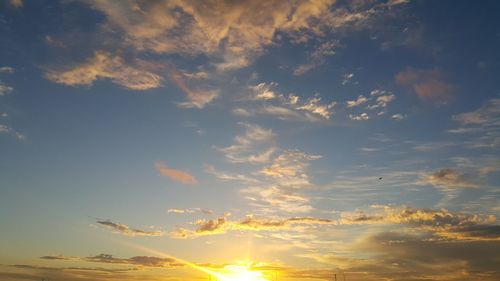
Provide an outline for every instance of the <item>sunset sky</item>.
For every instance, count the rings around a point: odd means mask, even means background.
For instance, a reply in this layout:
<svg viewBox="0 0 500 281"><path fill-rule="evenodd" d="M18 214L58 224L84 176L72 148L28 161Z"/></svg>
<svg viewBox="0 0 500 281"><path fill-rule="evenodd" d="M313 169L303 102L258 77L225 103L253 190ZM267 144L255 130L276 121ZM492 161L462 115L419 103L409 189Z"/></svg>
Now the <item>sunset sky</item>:
<svg viewBox="0 0 500 281"><path fill-rule="evenodd" d="M360 0L262 0L248 1L197 0L118 1L94 0L0 0L0 280L25 281L177 281L181 280L268 281L333 280L391 280L500 280L500 1Z"/></svg>

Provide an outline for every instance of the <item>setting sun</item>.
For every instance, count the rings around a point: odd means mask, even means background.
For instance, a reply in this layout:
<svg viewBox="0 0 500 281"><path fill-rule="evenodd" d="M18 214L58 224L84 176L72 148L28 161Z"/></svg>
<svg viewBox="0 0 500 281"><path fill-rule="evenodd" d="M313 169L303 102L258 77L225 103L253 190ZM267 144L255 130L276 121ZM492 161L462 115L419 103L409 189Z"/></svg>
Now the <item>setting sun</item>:
<svg viewBox="0 0 500 281"><path fill-rule="evenodd" d="M225 267L225 271L217 276L219 281L269 281L263 277L262 272L258 271L251 270L248 266L240 265L231 265Z"/></svg>

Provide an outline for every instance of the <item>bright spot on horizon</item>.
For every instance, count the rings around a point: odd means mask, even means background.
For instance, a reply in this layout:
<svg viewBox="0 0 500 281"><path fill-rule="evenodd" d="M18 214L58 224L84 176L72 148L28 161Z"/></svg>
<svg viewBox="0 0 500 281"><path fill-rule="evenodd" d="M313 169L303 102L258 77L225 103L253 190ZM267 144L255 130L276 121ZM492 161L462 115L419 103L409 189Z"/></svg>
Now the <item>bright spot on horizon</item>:
<svg viewBox="0 0 500 281"><path fill-rule="evenodd" d="M262 272L258 271L251 270L248 266L242 265L229 265L225 267L224 272L217 276L219 281L268 281L268 279L264 278Z"/></svg>

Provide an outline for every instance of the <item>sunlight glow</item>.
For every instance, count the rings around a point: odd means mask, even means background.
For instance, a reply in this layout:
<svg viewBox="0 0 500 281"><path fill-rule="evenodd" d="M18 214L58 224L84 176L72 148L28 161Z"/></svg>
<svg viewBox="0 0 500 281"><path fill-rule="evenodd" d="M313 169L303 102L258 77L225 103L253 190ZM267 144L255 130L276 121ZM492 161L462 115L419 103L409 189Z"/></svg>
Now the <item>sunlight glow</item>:
<svg viewBox="0 0 500 281"><path fill-rule="evenodd" d="M131 247L147 252L151 253L164 258L169 258L173 259L194 269L201 271L210 275L214 277L219 281L270 281L264 277L262 271L252 270L251 268L252 262L247 262L244 264L240 263L236 265L229 265L225 266L223 272L217 272L205 267L200 266L196 264L173 256L157 250L152 249L142 246L128 242L120 242Z"/></svg>
<svg viewBox="0 0 500 281"><path fill-rule="evenodd" d="M225 272L220 274L218 278L219 281L269 281L263 277L262 272L258 271L251 270L248 266L240 265L230 265L225 267Z"/></svg>

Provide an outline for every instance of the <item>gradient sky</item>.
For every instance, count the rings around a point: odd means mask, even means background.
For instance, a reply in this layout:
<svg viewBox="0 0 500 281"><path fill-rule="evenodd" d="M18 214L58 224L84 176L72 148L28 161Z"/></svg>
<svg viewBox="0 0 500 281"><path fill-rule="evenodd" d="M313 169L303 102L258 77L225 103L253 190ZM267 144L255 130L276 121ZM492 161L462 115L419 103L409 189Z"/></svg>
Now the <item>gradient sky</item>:
<svg viewBox="0 0 500 281"><path fill-rule="evenodd" d="M0 9L0 280L49 280L53 281L205 280L219 276L220 280L244 280L240 277L224 277L243 268L260 275L262 280L331 280L334 273L349 280L500 280L500 245L500 157L500 1L317 0L277 1L185 1L177 0L137 1L75 0L53 1L1 0Z"/></svg>

